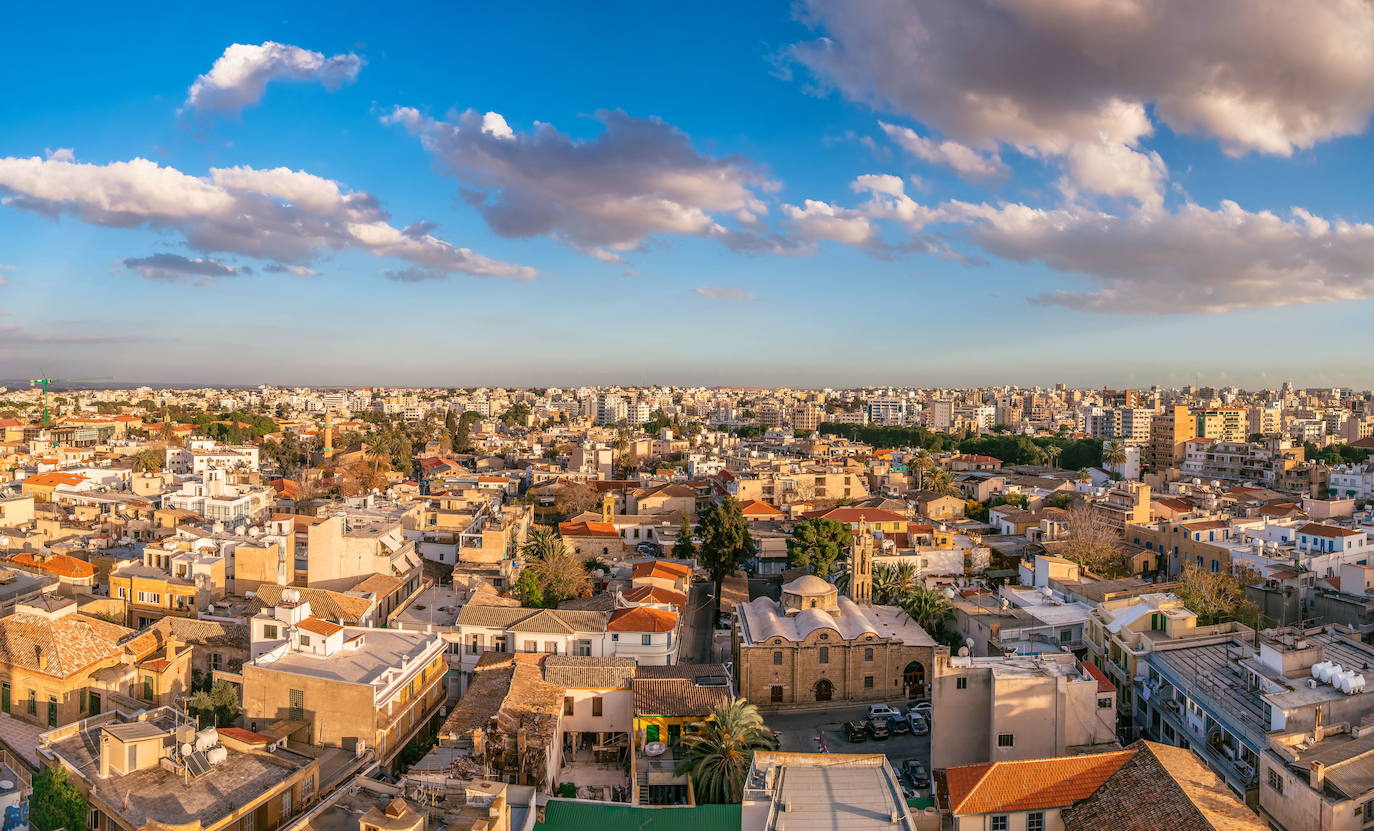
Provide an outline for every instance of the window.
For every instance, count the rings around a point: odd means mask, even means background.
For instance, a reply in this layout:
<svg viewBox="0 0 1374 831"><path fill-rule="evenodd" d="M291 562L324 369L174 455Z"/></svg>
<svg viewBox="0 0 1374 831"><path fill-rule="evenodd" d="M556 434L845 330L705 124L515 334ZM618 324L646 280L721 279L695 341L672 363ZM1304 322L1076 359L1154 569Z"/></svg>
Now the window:
<svg viewBox="0 0 1374 831"><path fill-rule="evenodd" d="M870 647L865 648L864 655L864 659L867 663L873 661L874 657L874 649Z"/></svg>
<svg viewBox="0 0 1374 831"><path fill-rule="evenodd" d="M783 652L780 650L775 650L772 654L772 665L779 666L783 664Z"/></svg>
<svg viewBox="0 0 1374 831"><path fill-rule="evenodd" d="M145 700L150 701L153 699L153 678L149 675L143 676L141 684L142 688L142 693L141 697Z"/></svg>
<svg viewBox="0 0 1374 831"><path fill-rule="evenodd" d="M646 646L651 645L651 634L641 634L641 645Z"/></svg>
<svg viewBox="0 0 1374 831"><path fill-rule="evenodd" d="M578 656L587 657L591 656L591 640L578 640L576 643L576 647L575 654Z"/></svg>
<svg viewBox="0 0 1374 831"><path fill-rule="evenodd" d="M956 689L962 690L967 689L968 685L968 681L967 677L959 676L961 677L956 678Z"/></svg>
<svg viewBox="0 0 1374 831"><path fill-rule="evenodd" d="M603 714L603 698L599 696L592 698L592 713L593 717L601 717Z"/></svg>
<svg viewBox="0 0 1374 831"><path fill-rule="evenodd" d="M566 716L570 716L574 715L575 702L573 697L569 696L565 696L563 700L563 714Z"/></svg>
<svg viewBox="0 0 1374 831"><path fill-rule="evenodd" d="M864 677L863 685L865 689L874 689L874 676L869 675Z"/></svg>
<svg viewBox="0 0 1374 831"><path fill-rule="evenodd" d="M612 637L611 635L612 642L619 642L619 633L612 633Z"/></svg>
<svg viewBox="0 0 1374 831"><path fill-rule="evenodd" d="M56 727L58 720L58 703L57 698L53 696L49 696L48 700L47 715L48 727Z"/></svg>
<svg viewBox="0 0 1374 831"><path fill-rule="evenodd" d="M1072 640L1072 630L1066 630L1061 630L1059 634L1059 639L1061 643L1070 643Z"/></svg>
<svg viewBox="0 0 1374 831"><path fill-rule="evenodd" d="M265 639L274 640L278 638L278 629L276 625L264 625L263 630L263 635Z"/></svg>
<svg viewBox="0 0 1374 831"><path fill-rule="evenodd" d="M538 646L537 641L531 640L526 640L524 643L524 651L528 653L533 653L538 651Z"/></svg>
<svg viewBox="0 0 1374 831"><path fill-rule="evenodd" d="M819 663L824 664L829 664L829 652L828 647L819 647Z"/></svg>
<svg viewBox="0 0 1374 831"><path fill-rule="evenodd" d="M127 591L126 587L121 586L116 589L116 597L120 599L125 599L127 596Z"/></svg>
<svg viewBox="0 0 1374 831"><path fill-rule="evenodd" d="M290 689L288 695L288 718L291 720L304 720L303 690Z"/></svg>
<svg viewBox="0 0 1374 831"><path fill-rule="evenodd" d="M301 646L309 646L311 642L310 636L306 635L299 635L299 642Z"/></svg>
<svg viewBox="0 0 1374 831"><path fill-rule="evenodd" d="M92 808L88 816L88 828L94 830L99 828L100 824L100 812L98 809Z"/></svg>
<svg viewBox="0 0 1374 831"><path fill-rule="evenodd" d="M1113 703L1112 699L1108 697L1098 698L1098 707L1102 709L1106 709L1112 707Z"/></svg>
<svg viewBox="0 0 1374 831"><path fill-rule="evenodd" d="M1003 748L1010 748L1014 746L1014 734L1008 733L999 733L997 739L998 747Z"/></svg>
<svg viewBox="0 0 1374 831"><path fill-rule="evenodd" d="M995 815L991 817L990 827L990 831L1009 831L1009 819L1007 815Z"/></svg>
<svg viewBox="0 0 1374 831"><path fill-rule="evenodd" d="M1027 831L1045 831L1045 816L1043 812L1032 812L1027 815Z"/></svg>
<svg viewBox="0 0 1374 831"><path fill-rule="evenodd" d="M783 700L783 687L779 685L774 685L770 687L770 700L774 703L781 703Z"/></svg>
<svg viewBox="0 0 1374 831"><path fill-rule="evenodd" d="M1277 770L1271 768L1268 773L1267 783L1270 789L1281 795L1284 788L1284 778Z"/></svg>

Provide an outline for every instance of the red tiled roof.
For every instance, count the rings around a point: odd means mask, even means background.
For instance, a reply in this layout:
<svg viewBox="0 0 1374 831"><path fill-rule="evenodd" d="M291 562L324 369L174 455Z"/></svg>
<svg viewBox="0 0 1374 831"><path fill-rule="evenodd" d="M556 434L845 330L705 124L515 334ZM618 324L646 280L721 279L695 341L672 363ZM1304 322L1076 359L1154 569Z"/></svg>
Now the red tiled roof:
<svg viewBox="0 0 1374 831"><path fill-rule="evenodd" d="M1309 523L1298 529L1298 533L1329 538L1340 537L1354 536L1362 532L1349 529L1315 523Z"/></svg>
<svg viewBox="0 0 1374 831"><path fill-rule="evenodd" d="M612 524L598 521L589 521L585 522L559 522L558 531L560 536L571 537L617 538L621 537Z"/></svg>
<svg viewBox="0 0 1374 831"><path fill-rule="evenodd" d="M327 637L340 631L344 628L341 625L312 616L306 618L298 623L297 627L316 634Z"/></svg>
<svg viewBox="0 0 1374 831"><path fill-rule="evenodd" d="M834 507L834 508L804 512L803 517L808 519L813 518L824 518L850 524L862 521L871 522L908 522L908 517L895 512L877 508Z"/></svg>
<svg viewBox="0 0 1374 831"><path fill-rule="evenodd" d="M25 478L22 483L46 487L64 485L76 485L85 480L85 476L57 471L46 472Z"/></svg>
<svg viewBox="0 0 1374 831"><path fill-rule="evenodd" d="M690 578L692 571L691 567L675 563L656 560L650 560L637 563L633 567L632 578L637 578L653 576L666 577L675 577Z"/></svg>
<svg viewBox="0 0 1374 831"><path fill-rule="evenodd" d="M952 767L945 772L951 811L957 815L970 815L1030 811L1069 806L1090 796L1135 754L1130 750L1087 755L977 764Z"/></svg>
<svg viewBox="0 0 1374 831"><path fill-rule="evenodd" d="M660 633L673 631L676 627L678 615L674 612L646 607L635 607L615 610L611 616L607 625L607 631L618 631Z"/></svg>
<svg viewBox="0 0 1374 831"><path fill-rule="evenodd" d="M1089 662L1079 662L1080 667L1097 681L1098 685L1098 692L1103 693L1111 692L1115 693L1117 689L1114 684L1110 681L1100 668Z"/></svg>
<svg viewBox="0 0 1374 831"><path fill-rule="evenodd" d="M45 558L41 558L29 553L20 553L9 559L14 564L40 569L56 576L72 579L84 579L92 577L95 572L94 566L87 562L64 554L55 554Z"/></svg>
<svg viewBox="0 0 1374 831"><path fill-rule="evenodd" d="M751 499L740 504L741 513L746 516L754 515L763 516L780 516L784 513L779 508L765 501Z"/></svg>
<svg viewBox="0 0 1374 831"><path fill-rule="evenodd" d="M646 585L633 588L623 593L623 597L627 601L638 603L648 602L673 604L680 607L685 605L687 598L686 594L658 586Z"/></svg>

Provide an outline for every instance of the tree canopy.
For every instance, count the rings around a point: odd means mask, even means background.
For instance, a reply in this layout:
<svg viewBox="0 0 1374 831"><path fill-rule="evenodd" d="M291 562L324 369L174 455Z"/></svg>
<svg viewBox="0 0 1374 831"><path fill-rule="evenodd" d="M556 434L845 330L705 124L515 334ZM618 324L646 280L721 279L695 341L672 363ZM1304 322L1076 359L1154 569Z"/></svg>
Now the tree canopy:
<svg viewBox="0 0 1374 831"><path fill-rule="evenodd" d="M786 542L789 561L793 566L812 569L822 579L829 579L836 571L846 555L852 540L852 533L848 525L837 521L817 517L804 520L795 525L791 536Z"/></svg>
<svg viewBox="0 0 1374 831"><path fill-rule="evenodd" d="M29 817L31 825L38 831L55 831L60 828L69 831L83 831L87 828L88 806L87 801L70 777L64 767L45 767L32 778L32 792L29 798L30 813Z"/></svg>

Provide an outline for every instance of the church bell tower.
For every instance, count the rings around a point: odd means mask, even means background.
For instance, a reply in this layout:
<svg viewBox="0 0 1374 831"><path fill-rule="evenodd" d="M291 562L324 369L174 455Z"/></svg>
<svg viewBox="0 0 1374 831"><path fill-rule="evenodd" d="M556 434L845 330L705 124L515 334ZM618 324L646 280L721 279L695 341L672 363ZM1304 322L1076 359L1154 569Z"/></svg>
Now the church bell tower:
<svg viewBox="0 0 1374 831"><path fill-rule="evenodd" d="M859 531L854 534L851 545L848 596L856 603L863 605L872 605L872 573L875 542L867 523L861 517Z"/></svg>

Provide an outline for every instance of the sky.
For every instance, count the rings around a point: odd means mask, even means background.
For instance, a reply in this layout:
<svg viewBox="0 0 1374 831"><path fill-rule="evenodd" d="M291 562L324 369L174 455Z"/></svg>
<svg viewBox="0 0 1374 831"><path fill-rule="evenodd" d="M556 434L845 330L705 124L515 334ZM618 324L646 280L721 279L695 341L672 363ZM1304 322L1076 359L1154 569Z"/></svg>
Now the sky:
<svg viewBox="0 0 1374 831"><path fill-rule="evenodd" d="M1368 184L1374 171L1374 5L1358 0L906 0L588 4L532 1L501 3L317 3L147 4L135 9L87 2L10 8L0 47L0 378L108 376L124 382L337 385L759 384L796 386L1057 384L1104 385L1374 386L1374 212Z"/></svg>

